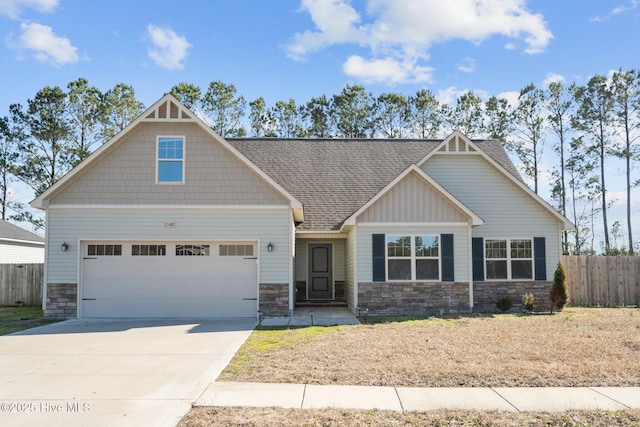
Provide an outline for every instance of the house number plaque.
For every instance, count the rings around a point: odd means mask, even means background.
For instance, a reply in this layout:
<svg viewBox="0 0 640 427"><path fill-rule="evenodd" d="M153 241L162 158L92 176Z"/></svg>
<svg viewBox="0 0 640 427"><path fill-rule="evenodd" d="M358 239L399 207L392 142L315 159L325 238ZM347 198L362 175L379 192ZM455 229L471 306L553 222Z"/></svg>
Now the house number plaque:
<svg viewBox="0 0 640 427"><path fill-rule="evenodd" d="M177 225L177 222L175 221L166 221L163 223L163 227L166 229L175 229Z"/></svg>

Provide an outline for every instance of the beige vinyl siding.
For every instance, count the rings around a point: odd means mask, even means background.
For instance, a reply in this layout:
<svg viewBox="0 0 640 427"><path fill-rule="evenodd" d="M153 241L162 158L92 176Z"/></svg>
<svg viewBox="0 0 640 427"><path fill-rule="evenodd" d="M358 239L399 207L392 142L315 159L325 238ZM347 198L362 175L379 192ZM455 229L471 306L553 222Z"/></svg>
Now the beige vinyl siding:
<svg viewBox="0 0 640 427"><path fill-rule="evenodd" d="M484 220L484 225L473 228L473 237L498 238L523 238L546 237L546 258L547 278L551 280L560 255L560 223L549 212L481 157L477 155L442 155L436 154L423 165L423 169L464 204L472 210Z"/></svg>
<svg viewBox="0 0 640 427"><path fill-rule="evenodd" d="M468 217L453 204L436 191L415 173L410 173L388 191L357 218L358 223L383 222L468 222Z"/></svg>
<svg viewBox="0 0 640 427"><path fill-rule="evenodd" d="M102 155L98 161L60 190L50 201L51 205L80 204L182 204L264 205L289 204L285 198L195 123L174 123L158 122L144 124ZM184 136L184 167L185 173L184 184L156 184L157 136Z"/></svg>
<svg viewBox="0 0 640 427"><path fill-rule="evenodd" d="M37 245L37 244L22 243L14 242L0 241L0 264L21 263L44 263L44 244Z"/></svg>
<svg viewBox="0 0 640 427"><path fill-rule="evenodd" d="M48 283L77 283L78 263L78 244L80 240L197 241L231 240L260 241L260 246L256 255L260 257L260 283L290 283L291 234L289 230L291 217L287 207L261 208L193 208L185 207L175 209L167 208L82 208L78 209L54 208L47 211L49 220L47 279ZM61 252L61 246L64 241L70 245L68 252ZM274 248L273 252L268 252L266 247L269 242L273 242ZM175 228L165 228L165 222L175 222Z"/></svg>
<svg viewBox="0 0 640 427"><path fill-rule="evenodd" d="M402 235L422 235L439 236L442 234L454 234L454 274L456 282L464 282L469 280L469 229L467 225L439 227L434 225L416 226L361 226L357 226L357 282L370 282L373 280L372 273L373 269L372 258L372 234L378 234L393 235L397 236Z"/></svg>
<svg viewBox="0 0 640 427"><path fill-rule="evenodd" d="M333 281L345 281L345 239L299 239L296 240L295 281L307 281L308 246L308 244L332 244L333 258Z"/></svg>

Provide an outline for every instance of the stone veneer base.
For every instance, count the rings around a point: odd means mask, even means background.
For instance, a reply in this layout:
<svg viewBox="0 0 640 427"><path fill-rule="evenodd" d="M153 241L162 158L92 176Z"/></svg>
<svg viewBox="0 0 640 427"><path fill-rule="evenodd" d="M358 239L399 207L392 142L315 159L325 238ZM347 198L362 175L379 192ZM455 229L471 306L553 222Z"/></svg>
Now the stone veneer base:
<svg viewBox="0 0 640 427"><path fill-rule="evenodd" d="M369 315L405 315L456 314L476 312L493 313L497 312L496 303L500 298L510 297L513 303L512 311L519 312L523 311L522 300L523 295L527 293L533 293L539 303L536 311L548 311L550 306L549 298L552 282L546 281L531 281L527 282L473 282L474 305L472 310L469 305L469 282L363 282L358 283L358 308L362 309L367 308Z"/></svg>
<svg viewBox="0 0 640 427"><path fill-rule="evenodd" d="M77 284L73 283L48 283L46 289L46 301L44 315L46 317L65 319L73 318L77 318Z"/></svg>
<svg viewBox="0 0 640 427"><path fill-rule="evenodd" d="M469 284L458 282L422 282L418 283L408 282L359 282L358 287L358 307L368 309L368 315L420 315L470 312L469 301Z"/></svg>
<svg viewBox="0 0 640 427"><path fill-rule="evenodd" d="M289 316L291 313L289 307L289 285L285 283L269 284L261 283L259 286L259 309L264 316Z"/></svg>

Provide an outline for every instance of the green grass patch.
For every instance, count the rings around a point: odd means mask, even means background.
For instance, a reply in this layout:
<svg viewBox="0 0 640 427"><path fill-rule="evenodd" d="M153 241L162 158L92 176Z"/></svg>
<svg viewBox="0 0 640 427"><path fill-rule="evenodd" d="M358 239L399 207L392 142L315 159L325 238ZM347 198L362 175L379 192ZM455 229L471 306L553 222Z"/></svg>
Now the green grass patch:
<svg viewBox="0 0 640 427"><path fill-rule="evenodd" d="M52 323L59 321L58 319L45 318L42 309L37 306L25 306L23 307L0 307L0 335L4 335L23 330Z"/></svg>
<svg viewBox="0 0 640 427"><path fill-rule="evenodd" d="M257 357L268 352L274 352L310 342L321 337L331 334L340 332L345 326L332 326L287 327L269 327L259 326L249 337L238 351L234 357L221 374L221 379L226 375L232 375L235 373L245 372L250 370Z"/></svg>
<svg viewBox="0 0 640 427"><path fill-rule="evenodd" d="M244 347L249 351L256 351L261 352L281 349L282 348L289 347L308 342L317 338L341 331L345 326L332 326L328 327L322 326L312 326L308 327L293 328L273 327L260 327L255 330L246 342Z"/></svg>

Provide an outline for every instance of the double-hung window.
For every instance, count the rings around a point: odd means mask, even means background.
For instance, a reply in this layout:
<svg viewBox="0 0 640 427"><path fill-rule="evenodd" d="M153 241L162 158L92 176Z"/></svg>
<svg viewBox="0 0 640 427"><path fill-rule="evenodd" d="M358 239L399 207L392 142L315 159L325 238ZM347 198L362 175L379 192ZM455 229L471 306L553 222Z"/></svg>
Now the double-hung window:
<svg viewBox="0 0 640 427"><path fill-rule="evenodd" d="M387 262L388 280L407 281L440 281L440 275L439 240L438 236L387 236Z"/></svg>
<svg viewBox="0 0 640 427"><path fill-rule="evenodd" d="M485 239L485 252L486 274L486 279L519 280L529 280L533 279L533 248L532 239Z"/></svg>
<svg viewBox="0 0 640 427"><path fill-rule="evenodd" d="M167 184L179 184L184 183L184 137L158 137L157 142L157 182Z"/></svg>

